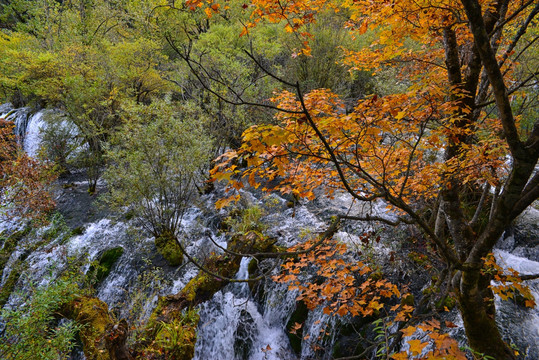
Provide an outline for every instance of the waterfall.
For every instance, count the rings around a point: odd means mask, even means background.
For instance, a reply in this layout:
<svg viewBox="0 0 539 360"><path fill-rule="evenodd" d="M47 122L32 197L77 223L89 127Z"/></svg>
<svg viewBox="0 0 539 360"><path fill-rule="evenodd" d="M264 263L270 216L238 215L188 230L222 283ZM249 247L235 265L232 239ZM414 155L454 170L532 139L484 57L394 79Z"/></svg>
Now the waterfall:
<svg viewBox="0 0 539 360"><path fill-rule="evenodd" d="M26 133L27 128L31 113L31 109L29 107L25 107L16 109L12 109L10 104L3 104L1 110L0 114L5 120L12 121L15 126L15 134L19 140L23 139Z"/></svg>
<svg viewBox="0 0 539 360"><path fill-rule="evenodd" d="M273 283L264 290L267 296L263 305L257 304L250 294L248 285L244 283L231 284L215 294L212 300L200 305L200 319L194 360L219 359L281 360L294 359L285 330L285 326L289 316L295 307L295 300L296 294L288 292L285 286ZM244 257L236 278L246 278L249 259Z"/></svg>
<svg viewBox="0 0 539 360"><path fill-rule="evenodd" d="M286 326L296 308L297 291L290 291L287 284L276 283L267 278L263 283L263 299L256 299L245 283L230 284L215 294L213 298L199 307L200 319L195 354L195 360L225 359L274 360L291 360L299 358L292 349L286 330ZM268 234L279 238L279 243L289 246L299 243L303 233L311 234L323 231L326 225L305 206L299 206L294 209L286 209L284 200L275 195L269 201L275 207L263 221L269 225ZM309 335L302 341L302 352L299 359L311 359L315 357L315 348L333 344L334 331L329 338L319 339L320 329L332 329L335 318L326 315L319 309L310 313L304 325L304 335ZM243 258L236 278L243 279L248 277L249 258ZM259 201L257 206L264 206Z"/></svg>
<svg viewBox="0 0 539 360"><path fill-rule="evenodd" d="M45 128L46 122L42 119L47 110L40 110L40 111L31 116L27 122L26 128L26 132L23 138L23 146L26 153L31 157L37 157L39 149L41 145L41 130Z"/></svg>
<svg viewBox="0 0 539 360"><path fill-rule="evenodd" d="M41 138L40 130L47 125L43 119L43 115L52 110L41 110L33 114L31 108L25 107L14 110L9 102L4 104L0 105L0 117L13 122L15 126L14 132L27 154L32 157L36 156L40 146Z"/></svg>
<svg viewBox="0 0 539 360"><path fill-rule="evenodd" d="M127 318L131 324L138 326L148 319L156 304L158 296L178 293L199 271L190 262L176 268L166 266L156 251L153 239L143 234L129 221L107 218L94 219L85 224L80 234L67 238L60 233L50 241L35 248L25 261L28 265L27 276L18 280L17 289L24 290L28 280L39 286L46 286L47 279L58 274L68 266L70 259L84 260L84 270L89 269L89 262L97 260L103 251L115 247L122 247L124 252L114 265L111 272L96 289L96 295L107 304L118 319ZM261 294L253 294L247 283L231 283L216 293L213 298L198 307L200 318L195 354L197 360L215 359L288 360L329 359L338 334L338 322L348 321L325 315L321 308L309 312L304 323L300 353L296 354L291 345L287 334L286 327L296 309L297 292L289 291L286 284L278 284L268 278L261 282ZM307 235L323 232L328 225L322 220L336 213L351 211L358 214L367 212L390 217L383 203L365 204L351 201L350 197L338 193L333 202L321 197L311 204L288 209L285 200L275 194L262 199L261 193L242 190L242 198L248 198L248 204L265 207L268 214L261 219L268 227L266 234L277 239L279 245L292 246ZM227 235L219 233L217 226L227 212L211 210L217 195L202 197L202 208L193 207L185 213L179 235L189 253L201 259L211 251L219 252L213 241L223 247L227 246ZM539 310L523 308L517 304L497 298L498 320L504 336L516 345L525 359L539 359L539 344L533 340L539 338ZM35 156L40 146L40 131L45 123L47 109L33 114L29 108L14 109L10 104L0 105L0 116L13 121L24 148L29 155ZM524 274L539 273L539 263L521 250L505 249L495 251L499 265L513 268ZM359 254L361 243L359 234L375 230L372 224L356 224L342 227L336 238L352 247ZM29 243L39 243L50 228L44 227L24 239L8 261L0 285L4 283L10 272L10 265L24 253ZM390 258L390 239L386 242L371 244L369 250L377 259ZM236 279L248 278L249 258L243 258ZM19 224L0 221L0 232L12 233ZM526 282L539 303L539 280ZM81 183L70 181L70 187L63 190L62 196L67 196ZM17 306L19 299L14 291L6 306ZM459 334L463 334L462 324L455 310L452 315L458 317L453 322L459 326ZM72 201L71 206L79 206L89 213L91 207ZM326 349L318 353L317 348ZM61 126L61 121L53 126Z"/></svg>
<svg viewBox="0 0 539 360"><path fill-rule="evenodd" d="M9 112L13 110L13 105L10 103L3 103L5 104L0 104L0 118L5 118L8 114Z"/></svg>

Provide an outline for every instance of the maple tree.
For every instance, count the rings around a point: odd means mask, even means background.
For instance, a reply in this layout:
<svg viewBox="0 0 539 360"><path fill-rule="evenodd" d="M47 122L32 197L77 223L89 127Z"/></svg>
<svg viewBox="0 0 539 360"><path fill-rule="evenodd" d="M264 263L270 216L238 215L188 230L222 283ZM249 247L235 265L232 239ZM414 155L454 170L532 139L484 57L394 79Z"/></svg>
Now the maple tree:
<svg viewBox="0 0 539 360"><path fill-rule="evenodd" d="M341 217L354 220L379 221L393 225L401 223L415 224L432 244L433 254L446 264L445 281L456 295L470 346L477 352L499 359L512 359L515 353L504 343L496 324L492 289L489 285L492 274L484 270L485 260L504 231L516 217L539 197L539 173L535 170L539 156L539 120L516 105L530 95L525 88L536 84L537 64L532 62L523 67L520 61L537 50L538 31L532 26L539 11L539 4L534 1L485 0L433 1L304 0L300 1L252 0L245 5L252 14L241 35L264 23L283 23L286 30L305 40L295 55L310 56L309 27L324 11L342 12L348 19L346 27L358 36L376 31L376 37L370 46L360 51L344 49L343 64L351 70L382 72L389 67L398 68L397 79L407 84L405 91L389 94L375 94L358 100L354 108L348 110L343 100L329 89L317 89L304 94L301 84L281 79L267 70L267 74L279 80L289 90L277 92L272 100L278 124L252 127L244 133L242 146L223 155L214 171L215 180L229 180L230 188L237 190L245 186L244 178L250 185L312 199L317 188L325 189L330 196L336 191L345 191L358 201L384 200L395 215L391 218L361 214ZM200 7L209 15L226 10L228 2L189 0L185 4L194 9ZM239 196L234 195L218 204L222 207ZM248 165L244 168L237 167L243 160ZM252 55L258 66L262 62Z"/></svg>

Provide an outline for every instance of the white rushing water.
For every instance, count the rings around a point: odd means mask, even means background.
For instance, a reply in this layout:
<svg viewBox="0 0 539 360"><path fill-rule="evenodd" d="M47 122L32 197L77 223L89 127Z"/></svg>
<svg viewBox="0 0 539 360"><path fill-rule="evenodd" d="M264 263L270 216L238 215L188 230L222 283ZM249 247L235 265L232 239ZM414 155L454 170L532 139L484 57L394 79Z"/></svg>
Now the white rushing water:
<svg viewBox="0 0 539 360"><path fill-rule="evenodd" d="M25 107L17 109L13 109L11 104L8 103L0 105L0 118L5 118L5 120L11 121L14 123L15 127L14 131L18 138L18 141L22 144L25 151L28 155L33 157L36 155L40 145L41 136L40 135L40 130L45 126L45 122L43 120L43 115L50 110L41 110L32 114L31 108Z"/></svg>
<svg viewBox="0 0 539 360"><path fill-rule="evenodd" d="M26 133L24 137L23 146L26 153L31 157L37 157L39 149L41 145L41 132L46 126L46 122L42 119L47 110L41 110L30 117L27 124L26 129Z"/></svg>
<svg viewBox="0 0 539 360"><path fill-rule="evenodd" d="M310 311L303 325L301 352L297 355L290 344L286 331L286 326L295 310L297 293L288 290L286 284L277 284L267 278L261 286L261 294L254 294L246 283L229 284L214 295L212 299L199 306L200 319L195 350L195 360L237 359L262 360L331 359L331 351L317 353L317 349L331 349L336 340L336 319L324 314L321 308ZM152 238L143 234L129 223L105 218L85 224L83 233L62 241L60 236L32 252L25 261L28 265L27 277L20 279L17 288L24 289L26 280L45 287L47 280L64 270L73 259L85 259L85 269L107 249L122 247L124 251L109 275L97 289L96 295L107 304L117 318L127 318L134 325L140 324L150 316L159 296L178 293L199 271L191 263L176 268L168 267L159 261ZM261 196L242 190L242 196L249 205L265 207L267 212L262 221L268 226L267 234L277 239L280 245L291 246L309 235L323 232L328 225L323 219L336 212L368 213L391 217L382 202L369 205L353 202L346 195L337 195L334 201L319 199L315 206L298 206L289 210L284 199L274 194L260 201ZM202 258L212 252L221 252L214 242L223 247L227 246L227 236L216 229L225 212L207 211L213 208L214 197L206 196L203 206L190 208L184 216L179 236L190 255ZM515 344L525 359L539 359L539 309L525 309L514 302L502 301L497 297L498 321L505 337ZM45 125L46 109L32 115L29 108L14 109L8 104L0 105L0 116L14 121L25 150L32 156L36 155L40 145L40 131ZM501 266L513 268L523 274L539 274L539 263L502 250L496 250L496 256ZM361 246L360 234L374 229L371 224L357 225L354 232L345 228L335 237L351 246ZM9 259L1 280L3 284L9 275L10 265L23 254L25 243L42 241L42 234L48 229L44 228L24 239ZM389 257L390 244L372 244L370 251L381 257ZM249 259L243 258L236 279L247 279ZM19 225L13 222L0 222L0 231L10 233ZM539 280L526 282L539 303ZM17 306L18 299L15 294L9 299L8 306Z"/></svg>
<svg viewBox="0 0 539 360"><path fill-rule="evenodd" d="M26 133L26 129L28 124L29 119L31 116L31 108L26 107L15 109L12 108L11 104L3 104L0 110L0 117L5 118L5 120L12 121L15 126L15 135L17 135L19 139L23 139Z"/></svg>
<svg viewBox="0 0 539 360"><path fill-rule="evenodd" d="M202 360L209 359L224 359L279 360L294 359L285 330L285 326L289 316L295 307L295 293L289 293L285 287L275 284L265 290L267 295L264 304L257 304L251 295L247 283L242 283L228 286L215 294L212 300L200 305L200 317L195 354L195 359ZM237 278L247 278L248 274L247 268L250 259L243 258Z"/></svg>
<svg viewBox="0 0 539 360"><path fill-rule="evenodd" d="M510 343L515 345L515 346L524 359L539 359L539 306L532 308L526 308L512 300L503 301L496 295L497 321L505 338L510 339ZM522 275L534 275L539 274L539 262L534 261L514 255L506 251L500 250L495 250L495 256L498 264L505 269L511 268L517 271ZM525 281L535 299L535 302L539 304L539 279L529 281Z"/></svg>

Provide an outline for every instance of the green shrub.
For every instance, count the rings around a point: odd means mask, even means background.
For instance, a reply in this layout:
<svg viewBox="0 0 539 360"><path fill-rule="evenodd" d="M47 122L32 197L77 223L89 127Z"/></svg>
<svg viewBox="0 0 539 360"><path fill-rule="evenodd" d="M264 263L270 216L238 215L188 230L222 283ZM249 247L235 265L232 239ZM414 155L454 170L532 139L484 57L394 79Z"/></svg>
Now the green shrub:
<svg viewBox="0 0 539 360"><path fill-rule="evenodd" d="M0 358L8 360L22 360L33 359L48 360L68 359L74 344L75 335L81 327L72 322L59 322L55 315L57 310L65 303L71 301L79 291L75 278L70 276L64 276L45 287L32 288L32 292L26 295L27 299L22 305L15 308L5 307L2 311L0 317L5 324L5 328L0 339Z"/></svg>

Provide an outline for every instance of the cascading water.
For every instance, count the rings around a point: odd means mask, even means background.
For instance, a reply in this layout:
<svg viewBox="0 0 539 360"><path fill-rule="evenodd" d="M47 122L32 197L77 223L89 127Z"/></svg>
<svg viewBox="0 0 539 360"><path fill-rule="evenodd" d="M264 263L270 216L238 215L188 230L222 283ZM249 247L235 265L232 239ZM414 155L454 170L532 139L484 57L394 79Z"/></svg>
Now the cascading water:
<svg viewBox="0 0 539 360"><path fill-rule="evenodd" d="M539 359L539 307L531 308L527 308L513 300L502 301L500 297L496 296L497 321L500 326L504 338L509 339L509 343L515 345L519 352L527 359ZM522 275L534 275L539 274L539 262L534 261L521 257L512 254L502 250L495 250L495 256L498 264L505 269L511 268L517 271ZM524 282L526 283L535 299L536 303L539 303L539 279ZM531 339L536 341L528 341Z"/></svg>
<svg viewBox="0 0 539 360"><path fill-rule="evenodd" d="M256 297L245 283L230 284L214 295L212 299L199 306L200 319L195 354L195 359L247 359L254 360L331 358L329 351L320 355L315 351L319 347L330 349L335 341L336 331L335 318L325 315L321 309L310 311L303 326L301 353L295 354L286 333L286 326L296 308L296 293L287 290L286 285L274 283L268 278L262 286L263 296ZM104 250L120 246L125 250L108 276L98 287L96 295L108 305L118 318L127 318L134 324L139 324L148 318L157 301L157 296L178 293L199 271L190 263L174 269L156 259L156 250L152 238L141 236L129 223L103 218L85 224L83 233L64 240L60 236L34 250L26 259L28 277L17 282L17 289L24 289L26 280L45 286L46 279L64 269L72 257L86 259L86 269L89 261L96 260ZM275 195L265 199L265 205L258 199L259 195L244 190L241 198L247 198L250 203L268 207L267 215L261 220L268 225L267 234L277 239L280 245L289 246L296 244L304 234L322 232L327 226L321 219L337 212L348 212L352 207L354 213L369 212L388 216L382 203L363 209L363 204L353 203L345 196L339 196L332 202L321 198L309 206L297 206L293 209L287 209L285 200ZM539 359L539 345L533 340L539 338L539 312L535 309L525 309L516 304L497 299L498 319L505 336L516 344L525 359ZM227 238L217 230L219 219L226 214L192 207L184 216L180 233L189 254L199 256L218 250L210 239L225 247ZM39 146L39 129L43 126L45 110L31 116L28 108L14 109L8 103L0 106L0 116L13 120L27 152L34 156ZM511 253L505 248L496 252L498 262L526 274L539 273L539 263ZM10 264L20 257L29 242L39 242L45 229L41 229L37 234L28 236L11 255L1 280L3 284L9 275ZM337 238L352 245L360 243L357 233L372 230L371 225L366 225L359 231L339 231ZM236 278L241 279L248 277L249 258L244 258ZM380 256L389 256L389 247L378 243L370 249ZM539 303L539 279L527 283ZM0 231L13 232L17 223L0 223ZM205 208L212 209L215 198L210 195L203 199ZM16 306L18 299L14 292L6 306ZM519 250L518 255L537 260L533 255ZM319 336L328 329L330 335Z"/></svg>
<svg viewBox="0 0 539 360"><path fill-rule="evenodd" d="M43 119L44 114L49 110L40 110L40 111L31 116L28 121L25 129L26 133L24 137L23 144L24 149L27 154L31 157L36 157L41 144L41 133L42 129L46 127L46 123Z"/></svg>
<svg viewBox="0 0 539 360"><path fill-rule="evenodd" d="M231 284L215 294L213 298L200 306L200 319L195 354L196 360L215 359L284 360L315 358L316 349L325 345L331 346L334 339L320 334L330 328L334 319L320 311L314 311L309 314L304 326L304 339L300 340L302 349L300 355L296 355L290 344L286 330L286 326L296 308L297 291L289 291L286 284L278 284L267 278L262 289L264 295L261 300L256 300L246 283ZM316 233L324 230L324 223L305 206L299 206L294 209L283 210L286 200L274 195L269 201L273 210L263 219L269 226L266 232L279 239L279 243L289 246L296 244L302 237L301 233ZM248 270L249 258L243 258L236 279L248 279ZM245 197L252 197L252 194L244 194Z"/></svg>
<svg viewBox="0 0 539 360"><path fill-rule="evenodd" d="M295 307L295 294L287 291L282 285L273 284L264 290L267 295L263 304L257 304L251 295L247 283L230 285L216 293L211 301L205 303L200 306L200 320L194 358L199 360L212 359L242 359L261 360L294 359L285 330L285 326L291 313ZM248 277L247 269L250 259L244 257L236 278L244 279Z"/></svg>
<svg viewBox="0 0 539 360"><path fill-rule="evenodd" d="M32 114L31 108L25 107L17 109L13 109L11 104L8 103L0 105L0 118L13 122L15 126L14 132L18 139L21 143L26 153L30 156L35 157L39 148L41 138L40 131L46 124L43 119L43 115L52 110L41 110Z"/></svg>
<svg viewBox="0 0 539 360"><path fill-rule="evenodd" d="M31 116L31 109L27 107L20 108L16 109L12 109L11 104L4 104L3 106L4 108L0 114L0 118L1 117L5 118L5 120L12 121L15 126L15 135L20 139L24 139L26 132L27 127Z"/></svg>

